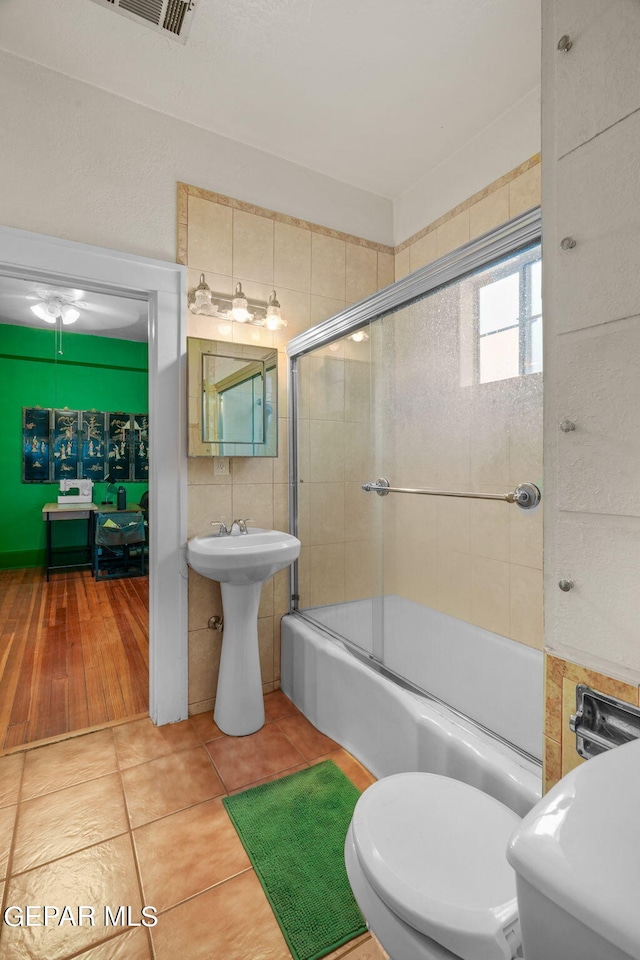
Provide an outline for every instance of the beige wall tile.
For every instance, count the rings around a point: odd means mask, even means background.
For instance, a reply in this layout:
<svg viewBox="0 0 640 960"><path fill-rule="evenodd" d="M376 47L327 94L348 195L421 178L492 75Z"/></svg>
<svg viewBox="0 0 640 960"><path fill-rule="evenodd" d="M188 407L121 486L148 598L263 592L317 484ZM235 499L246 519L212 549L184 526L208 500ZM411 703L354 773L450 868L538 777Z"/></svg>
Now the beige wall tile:
<svg viewBox="0 0 640 960"><path fill-rule="evenodd" d="M258 484L242 484L234 485L232 489L233 518L252 518L253 525L269 529L273 529L273 483L260 483Z"/></svg>
<svg viewBox="0 0 640 960"><path fill-rule="evenodd" d="M393 582L394 586L391 591L387 584L388 578L386 570L384 577L384 592L395 592L407 599L437 609L442 609L439 593L439 557L433 543L416 540L412 537L407 537L400 548L398 544L393 552L395 557ZM450 596L448 589L443 602ZM389 551L385 545L385 557Z"/></svg>
<svg viewBox="0 0 640 960"><path fill-rule="evenodd" d="M343 486L344 490L344 539L351 541L370 541L374 533L374 513L376 505L370 494L363 493L361 483L346 482Z"/></svg>
<svg viewBox="0 0 640 960"><path fill-rule="evenodd" d="M345 300L346 295L346 261L345 242L341 240L314 233L312 237L312 256L311 291L313 295Z"/></svg>
<svg viewBox="0 0 640 960"><path fill-rule="evenodd" d="M345 543L345 600L350 601L376 596L379 592L377 580L377 556L376 545L370 541L352 541Z"/></svg>
<svg viewBox="0 0 640 960"><path fill-rule="evenodd" d="M469 237L472 239L486 233L509 220L509 184L493 191L481 200L472 205L469 210Z"/></svg>
<svg viewBox="0 0 640 960"><path fill-rule="evenodd" d="M418 269L432 262L438 258L438 249L437 244L436 231L432 230L423 237L410 245L409 250L409 272L413 272Z"/></svg>
<svg viewBox="0 0 640 960"><path fill-rule="evenodd" d="M274 675L273 651L274 645L273 616L258 618L258 638L261 673L263 683L273 683Z"/></svg>
<svg viewBox="0 0 640 960"><path fill-rule="evenodd" d="M436 229L437 245L437 250L438 258L456 249L469 241L469 211L466 210L450 219Z"/></svg>
<svg viewBox="0 0 640 960"><path fill-rule="evenodd" d="M275 484L288 482L288 421L286 417L286 408L279 410L278 429L278 457L273 459L273 480Z"/></svg>
<svg viewBox="0 0 640 960"><path fill-rule="evenodd" d="M373 469L373 451L370 430L363 422L349 422L344 424L345 447L344 476L346 480L366 482Z"/></svg>
<svg viewBox="0 0 640 960"><path fill-rule="evenodd" d="M521 567L515 564L510 564L510 578L511 638L541 650L543 646L543 613L542 590L542 571L527 567Z"/></svg>
<svg viewBox="0 0 640 960"><path fill-rule="evenodd" d="M188 622L190 631L206 629L210 618L215 615L222 616L222 602L219 582L203 577L189 567L188 572L188 593L189 597Z"/></svg>
<svg viewBox="0 0 640 960"><path fill-rule="evenodd" d="M345 540L345 483L309 483L309 514L310 518L308 542L310 545L341 542Z"/></svg>
<svg viewBox="0 0 640 960"><path fill-rule="evenodd" d="M340 299L322 296L311 295L311 304L310 325L313 326L337 314L345 308L346 302L344 298Z"/></svg>
<svg viewBox="0 0 640 960"><path fill-rule="evenodd" d="M483 557L472 556L471 561L471 621L475 624L503 636L510 636L510 615L509 592L510 571L508 563Z"/></svg>
<svg viewBox="0 0 640 960"><path fill-rule="evenodd" d="M346 420L368 422L370 418L372 399L372 373L370 360L362 361L348 359L345 363L344 372L345 376L344 407L344 416ZM364 344L353 344L358 347Z"/></svg>
<svg viewBox="0 0 640 960"><path fill-rule="evenodd" d="M274 333L274 345L284 352L286 345L293 337L307 329L311 326L310 309L310 303L311 299L308 293L292 290L281 287L276 290L278 300L281 305L282 316L287 322L287 326Z"/></svg>
<svg viewBox="0 0 640 960"><path fill-rule="evenodd" d="M261 591L258 614L258 618L271 617L273 614L273 602L274 594L273 577L264 582Z"/></svg>
<svg viewBox="0 0 640 960"><path fill-rule="evenodd" d="M291 588L291 573L289 567L275 574L274 579L274 598L273 603L275 616L281 616L289 611Z"/></svg>
<svg viewBox="0 0 640 960"><path fill-rule="evenodd" d="M274 529L281 530L287 532L289 528L288 506L289 502L288 498L289 488L287 483L274 483Z"/></svg>
<svg viewBox="0 0 640 960"><path fill-rule="evenodd" d="M441 497L437 502L437 541L439 550L455 551L461 553L470 554L470 520L471 516L470 501L461 499ZM416 497L416 501L423 498Z"/></svg>
<svg viewBox="0 0 640 960"><path fill-rule="evenodd" d="M311 286L311 231L283 223L275 222L275 265L274 282L277 290L280 287L303 292L310 292Z"/></svg>
<svg viewBox="0 0 640 960"><path fill-rule="evenodd" d="M344 602L345 592L344 588L345 568L345 543L313 546L308 547L309 565L309 584L310 602L312 606Z"/></svg>
<svg viewBox="0 0 640 960"><path fill-rule="evenodd" d="M509 553L511 562L515 564L542 569L543 549L543 504L534 510L527 511L514 507L508 508L509 524Z"/></svg>
<svg viewBox="0 0 640 960"><path fill-rule="evenodd" d="M410 259L410 247L408 246L395 255L395 280L398 280L407 275L411 272Z"/></svg>
<svg viewBox="0 0 640 960"><path fill-rule="evenodd" d="M336 421L311 420L309 426L309 440L310 444L309 459L309 479L313 482L336 482L344 480L345 472L345 423Z"/></svg>
<svg viewBox="0 0 640 960"><path fill-rule="evenodd" d="M438 552L437 577L437 608L443 612L463 620L469 621L471 616L471 580L470 555L451 551L442 550Z"/></svg>
<svg viewBox="0 0 640 960"><path fill-rule="evenodd" d="M225 485L211 485L199 484L188 486L188 512L187 537L209 534L212 530L211 523L216 520L224 519L228 521L232 520L232 485L229 483Z"/></svg>
<svg viewBox="0 0 640 960"><path fill-rule="evenodd" d="M188 202L188 264L191 269L198 269L202 271L211 271L229 276L232 272L232 209L225 206L189 195Z"/></svg>
<svg viewBox="0 0 640 960"><path fill-rule="evenodd" d="M235 209L233 213L233 275L242 280L251 280L272 286L274 278L274 221L263 217Z"/></svg>
<svg viewBox="0 0 640 960"><path fill-rule="evenodd" d="M233 484L256 483L273 483L273 458L267 457L233 457Z"/></svg>
<svg viewBox="0 0 640 960"><path fill-rule="evenodd" d="M343 360L324 356L320 357L311 356L309 360L310 381L309 392L310 420L344 420L345 396L345 368Z"/></svg>
<svg viewBox="0 0 640 960"><path fill-rule="evenodd" d="M378 251L377 256L377 288L381 289L393 283L395 279L395 259L393 254Z"/></svg>
<svg viewBox="0 0 640 960"><path fill-rule="evenodd" d="M348 302L357 302L375 292L378 288L378 254L375 250L362 246L346 242L345 250L346 256L346 290L345 297Z"/></svg>
<svg viewBox="0 0 640 960"><path fill-rule="evenodd" d="M524 173L512 180L509 186L509 216L512 218L541 204L541 164L537 164Z"/></svg>
<svg viewBox="0 0 640 960"><path fill-rule="evenodd" d="M205 629L189 632L189 704L196 703L214 697L217 683L222 642L222 636L217 630Z"/></svg>
<svg viewBox="0 0 640 960"><path fill-rule="evenodd" d="M503 502L472 500L470 504L470 552L477 556L486 557L505 562L509 562L510 557L509 553L510 515L513 509Z"/></svg>

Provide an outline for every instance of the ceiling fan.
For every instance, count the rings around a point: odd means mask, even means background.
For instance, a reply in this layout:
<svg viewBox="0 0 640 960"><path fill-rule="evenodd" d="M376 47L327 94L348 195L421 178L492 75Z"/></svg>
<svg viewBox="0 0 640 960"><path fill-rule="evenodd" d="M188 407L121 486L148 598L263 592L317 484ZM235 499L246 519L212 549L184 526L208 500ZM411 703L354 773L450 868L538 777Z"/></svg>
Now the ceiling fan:
<svg viewBox="0 0 640 960"><path fill-rule="evenodd" d="M98 323L97 329L127 326L137 322L140 317L140 309L138 303L119 298L98 298L94 301L85 299L86 295L83 290L66 288L47 288L37 286L34 293L26 294L26 301L35 301L29 308L37 317L45 322L53 324L60 322L64 325L74 324L80 317L82 311L93 315Z"/></svg>

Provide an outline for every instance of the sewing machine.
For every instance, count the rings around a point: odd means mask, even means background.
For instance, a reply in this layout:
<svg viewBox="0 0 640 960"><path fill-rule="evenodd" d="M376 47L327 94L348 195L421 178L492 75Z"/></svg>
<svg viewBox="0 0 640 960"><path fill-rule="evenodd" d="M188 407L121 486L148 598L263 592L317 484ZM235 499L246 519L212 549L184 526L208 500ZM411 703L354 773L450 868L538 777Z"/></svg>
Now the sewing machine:
<svg viewBox="0 0 640 960"><path fill-rule="evenodd" d="M89 479L62 479L59 481L60 487L60 492L57 498L58 504L71 504L88 503L92 502L93 496L93 481Z"/></svg>

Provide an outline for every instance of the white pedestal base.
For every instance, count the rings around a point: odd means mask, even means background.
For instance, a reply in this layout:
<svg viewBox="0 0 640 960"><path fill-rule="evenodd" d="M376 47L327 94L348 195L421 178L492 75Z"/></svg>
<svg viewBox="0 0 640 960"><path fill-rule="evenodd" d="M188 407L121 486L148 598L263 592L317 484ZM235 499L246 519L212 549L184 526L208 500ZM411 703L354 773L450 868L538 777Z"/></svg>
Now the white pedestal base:
<svg viewBox="0 0 640 960"><path fill-rule="evenodd" d="M221 658L214 714L214 721L225 734L241 736L256 732L263 726L265 719L259 654L257 620L262 583L236 584L221 582L224 624Z"/></svg>

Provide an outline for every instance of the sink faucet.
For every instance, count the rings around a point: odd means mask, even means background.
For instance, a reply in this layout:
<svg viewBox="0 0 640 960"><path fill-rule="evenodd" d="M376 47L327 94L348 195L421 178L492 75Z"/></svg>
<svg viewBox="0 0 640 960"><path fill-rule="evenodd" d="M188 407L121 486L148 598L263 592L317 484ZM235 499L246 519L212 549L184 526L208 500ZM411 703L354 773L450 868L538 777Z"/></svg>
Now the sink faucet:
<svg viewBox="0 0 640 960"><path fill-rule="evenodd" d="M228 528L224 519L216 521L212 521L210 525L219 527L218 536L227 536L231 535L235 525L237 525L240 534L248 534L247 524L252 521L253 518L249 518L245 519L234 519Z"/></svg>

